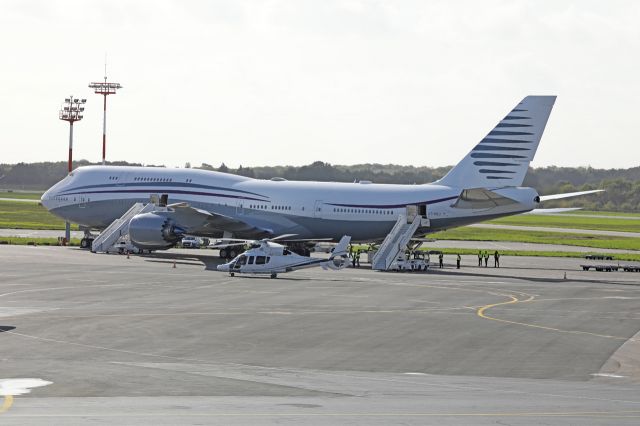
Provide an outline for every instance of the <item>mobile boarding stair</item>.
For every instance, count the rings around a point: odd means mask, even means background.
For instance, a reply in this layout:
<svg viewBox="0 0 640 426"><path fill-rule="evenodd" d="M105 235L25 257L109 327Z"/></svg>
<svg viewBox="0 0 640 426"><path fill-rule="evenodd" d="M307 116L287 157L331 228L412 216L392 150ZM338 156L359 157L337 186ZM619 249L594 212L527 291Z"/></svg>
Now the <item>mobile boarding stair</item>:
<svg viewBox="0 0 640 426"><path fill-rule="evenodd" d="M429 227L429 219L423 217L417 214L416 206L407 206L406 214L400 214L396 223L390 232L386 237L373 257L372 262L372 269L384 271L389 270L392 264L400 254L404 252L418 228Z"/></svg>
<svg viewBox="0 0 640 426"><path fill-rule="evenodd" d="M91 250L93 252L106 252L122 237L128 236L129 232L129 225L132 218L138 214L140 214L152 211L158 207L152 202L146 204L140 203L136 203L121 217L110 224L97 238L93 240Z"/></svg>

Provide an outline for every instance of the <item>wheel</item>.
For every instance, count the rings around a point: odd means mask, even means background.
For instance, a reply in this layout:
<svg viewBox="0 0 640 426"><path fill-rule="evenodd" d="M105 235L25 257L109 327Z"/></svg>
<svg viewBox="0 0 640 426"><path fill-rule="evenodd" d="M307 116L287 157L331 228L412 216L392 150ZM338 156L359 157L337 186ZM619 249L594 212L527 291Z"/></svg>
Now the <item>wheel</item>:
<svg viewBox="0 0 640 426"><path fill-rule="evenodd" d="M271 273L270 278L273 279L277 278L277 273Z"/></svg>
<svg viewBox="0 0 640 426"><path fill-rule="evenodd" d="M80 243L80 247L83 249L85 249L89 247L88 239L86 238L82 238Z"/></svg>
<svg viewBox="0 0 640 426"><path fill-rule="evenodd" d="M231 277L234 277L234 273L232 271L230 274Z"/></svg>
<svg viewBox="0 0 640 426"><path fill-rule="evenodd" d="M219 252L219 257L223 259L226 259L228 257L228 253L226 248L221 248Z"/></svg>
<svg viewBox="0 0 640 426"><path fill-rule="evenodd" d="M237 255L237 253L235 249L232 249L228 250L228 258L232 259L236 257Z"/></svg>

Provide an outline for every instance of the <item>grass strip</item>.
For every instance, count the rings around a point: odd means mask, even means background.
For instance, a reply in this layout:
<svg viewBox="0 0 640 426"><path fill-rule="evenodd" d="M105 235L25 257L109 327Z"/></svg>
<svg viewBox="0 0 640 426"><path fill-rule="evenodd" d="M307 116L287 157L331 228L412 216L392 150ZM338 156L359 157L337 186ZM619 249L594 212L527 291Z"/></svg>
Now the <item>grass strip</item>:
<svg viewBox="0 0 640 426"><path fill-rule="evenodd" d="M565 228L593 230L636 232L640 233L640 220L618 219L603 217L585 217L567 216L545 215L517 215L493 220L485 223L504 225Z"/></svg>
<svg viewBox="0 0 640 426"><path fill-rule="evenodd" d="M0 237L0 245L8 244L11 245L42 245L57 246L58 244L57 238L40 238L18 237ZM80 239L72 238L69 245L72 246L80 246Z"/></svg>
<svg viewBox="0 0 640 426"><path fill-rule="evenodd" d="M63 230L65 227L64 221L50 213L42 206L36 203L28 203L17 201L10 201L0 200L0 228L21 229L58 230ZM71 229L78 230L77 225L73 225Z"/></svg>
<svg viewBox="0 0 640 426"><path fill-rule="evenodd" d="M528 243L562 245L566 245L605 249L640 250L640 238L626 237L615 237L611 236L534 231L503 230L497 229L463 227L427 235L427 237L439 240L484 241L498 241Z"/></svg>
<svg viewBox="0 0 640 426"><path fill-rule="evenodd" d="M0 198L28 199L39 200L41 199L42 193L22 192L4 191L0 191Z"/></svg>

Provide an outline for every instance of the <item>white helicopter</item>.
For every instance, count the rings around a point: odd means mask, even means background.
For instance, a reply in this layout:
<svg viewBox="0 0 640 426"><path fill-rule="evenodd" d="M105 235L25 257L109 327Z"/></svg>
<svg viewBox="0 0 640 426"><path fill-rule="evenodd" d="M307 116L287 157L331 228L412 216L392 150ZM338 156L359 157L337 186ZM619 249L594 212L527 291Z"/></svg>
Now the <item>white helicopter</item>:
<svg viewBox="0 0 640 426"><path fill-rule="evenodd" d="M229 262L216 267L218 271L227 272L233 277L236 273L245 274L268 274L272 278L276 278L278 273L285 273L300 269L319 266L324 269L339 270L344 268L348 263L348 246L352 237L346 235L341 238L328 259L316 259L299 255L290 251L283 245L274 242L275 239L265 239L252 242L250 249L239 255Z"/></svg>

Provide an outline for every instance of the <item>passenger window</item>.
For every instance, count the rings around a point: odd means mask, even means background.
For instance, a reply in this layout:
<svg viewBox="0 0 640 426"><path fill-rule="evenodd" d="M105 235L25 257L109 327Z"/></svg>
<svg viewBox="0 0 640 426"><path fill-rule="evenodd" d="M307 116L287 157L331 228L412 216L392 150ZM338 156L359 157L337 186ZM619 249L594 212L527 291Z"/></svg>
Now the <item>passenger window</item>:
<svg viewBox="0 0 640 426"><path fill-rule="evenodd" d="M270 261L270 257L266 257L266 262L264 263L268 264Z"/></svg>
<svg viewBox="0 0 640 426"><path fill-rule="evenodd" d="M254 256L250 256L248 259L248 264L251 265L254 263Z"/></svg>
<svg viewBox="0 0 640 426"><path fill-rule="evenodd" d="M264 256L257 256L255 262L256 265L261 265L266 263L266 257Z"/></svg>

